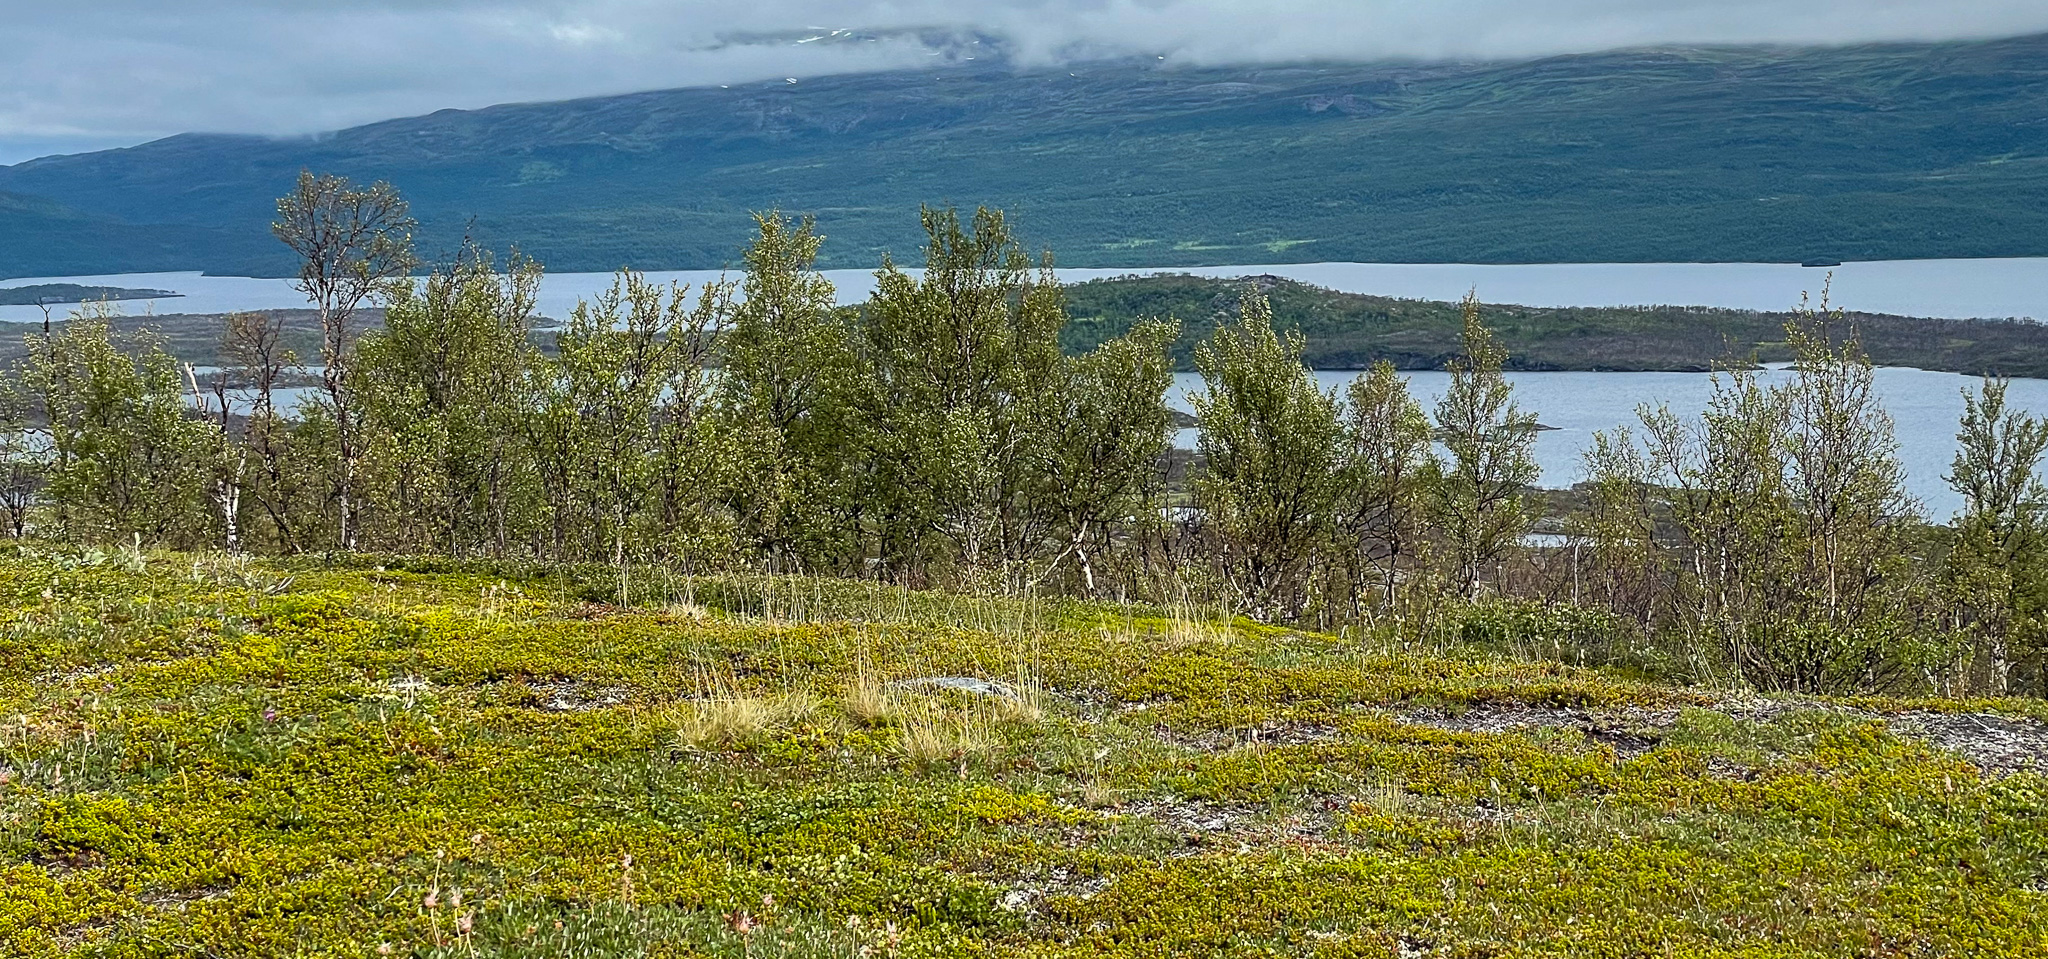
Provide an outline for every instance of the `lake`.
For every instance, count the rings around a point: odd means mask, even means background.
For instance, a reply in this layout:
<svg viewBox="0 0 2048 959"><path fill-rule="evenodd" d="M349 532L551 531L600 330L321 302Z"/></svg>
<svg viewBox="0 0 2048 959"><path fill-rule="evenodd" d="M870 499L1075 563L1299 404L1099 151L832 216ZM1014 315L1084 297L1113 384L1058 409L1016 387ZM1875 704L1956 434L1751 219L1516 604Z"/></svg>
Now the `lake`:
<svg viewBox="0 0 2048 959"><path fill-rule="evenodd" d="M1834 301L1845 309L1926 317L2048 317L2048 258L1997 259L1858 262L1827 270L1780 264L1564 264L1506 265L1327 263L1157 269L1062 269L1057 274L1066 281L1151 273L1188 273L1211 276L1238 276L1268 273L1343 291L1411 298L1455 301L1474 288L1485 302L1543 306L1687 305L1782 311L1796 306L1803 291L1817 293L1830 271L1834 274ZM305 306L287 280L205 276L194 273L155 273L84 277L24 278L0 282L0 288L41 283L69 283L175 290L181 298L125 303L128 312L203 313ZM593 296L610 286L611 274L565 273L545 276L538 311L551 317L565 317L579 299ZM826 270L844 304L864 300L875 284L872 270ZM718 271L672 271L648 274L652 279L698 284L720 277ZM33 306L0 307L0 321L39 321L42 312Z"/></svg>
<svg viewBox="0 0 2048 959"><path fill-rule="evenodd" d="M1564 488L1583 479L1582 458L1596 431L1637 424L1635 410L1644 405L1668 404L1681 418L1698 418L1712 390L1710 374L1670 373L1514 372L1507 374L1520 406L1554 429L1538 432L1534 449L1543 487ZM1881 368L1874 373L1875 386L1893 420L1908 488L1930 519L1947 520L1963 505L1944 480L1956 450L1955 435L1963 407L1961 389L1977 387L1979 380L1965 376L1903 368ZM2009 406L2048 416L2048 380L2012 380L2007 397ZM1450 380L1448 372L1424 371L1407 373L1410 393L1430 412ZM1175 408L1192 413L1186 395L1202 386L1198 374L1177 374L1169 400ZM1347 371L1320 371L1315 375L1323 389L1341 391L1358 374ZM1764 374L1766 382L1782 382L1791 375L1779 364ZM1193 429L1180 431L1175 445L1192 449L1196 433Z"/></svg>
<svg viewBox="0 0 2048 959"><path fill-rule="evenodd" d="M1765 310L1787 310L1834 273L1834 301L1847 309L1921 316L2048 318L2048 259L1984 259L1850 263L1830 271L1779 264L1579 264L1503 265L1323 263L1150 270L1060 270L1061 278L1069 281L1158 272L1229 276L1270 273L1345 291L1452 301L1475 287L1486 301L1539 306L1696 305ZM1510 373L1520 404L1556 430L1539 433L1535 450L1545 486L1564 487L1580 479L1580 457L1595 431L1633 422L1638 405L1668 403L1681 415L1698 415L1712 387L1708 375L1677 373ZM1961 505L1942 480L1952 460L1961 389L1976 382L1959 375L1895 368L1877 371L1877 385L1894 419L1911 490L1931 518L1946 519ZM126 313L210 313L306 305L286 280L173 273L16 279L0 287L55 282L176 290L182 298L122 303ZM610 285L610 274L551 274L544 279L539 308L545 316L564 317L580 298L592 297ZM874 287L871 270L827 271L843 302L860 302ZM2008 399L2016 407L2048 415L2048 380L2018 380ZM1447 373L1410 373L1411 390L1428 407L1442 391ZM652 279L696 284L719 278L716 270L650 273ZM34 321L42 317L35 307L0 307L0 321ZM1185 394L1200 378L1181 374L1170 400L1185 410ZM1326 388L1339 388L1355 374L1325 370L1317 375Z"/></svg>

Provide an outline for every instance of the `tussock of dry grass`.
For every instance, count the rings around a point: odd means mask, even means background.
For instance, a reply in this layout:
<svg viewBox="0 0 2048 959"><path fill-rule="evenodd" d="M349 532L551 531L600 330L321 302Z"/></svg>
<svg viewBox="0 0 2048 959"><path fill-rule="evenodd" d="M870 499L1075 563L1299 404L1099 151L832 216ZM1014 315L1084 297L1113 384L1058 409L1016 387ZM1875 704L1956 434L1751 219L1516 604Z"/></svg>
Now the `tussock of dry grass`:
<svg viewBox="0 0 2048 959"><path fill-rule="evenodd" d="M921 703L905 710L898 717L896 749L905 758L916 763L934 763L989 756L999 750L1005 741L993 711L980 709L947 709Z"/></svg>
<svg viewBox="0 0 2048 959"><path fill-rule="evenodd" d="M886 725L901 710L896 695L891 692L887 685L862 667L848 684L842 698L842 708L848 718L858 725L874 727Z"/></svg>
<svg viewBox="0 0 2048 959"><path fill-rule="evenodd" d="M678 707L677 742L687 748L711 748L749 745L775 734L797 728L820 713L821 705L818 699L807 691L793 690L772 694L748 694L740 692L734 683L726 682L717 686L706 696L683 703Z"/></svg>

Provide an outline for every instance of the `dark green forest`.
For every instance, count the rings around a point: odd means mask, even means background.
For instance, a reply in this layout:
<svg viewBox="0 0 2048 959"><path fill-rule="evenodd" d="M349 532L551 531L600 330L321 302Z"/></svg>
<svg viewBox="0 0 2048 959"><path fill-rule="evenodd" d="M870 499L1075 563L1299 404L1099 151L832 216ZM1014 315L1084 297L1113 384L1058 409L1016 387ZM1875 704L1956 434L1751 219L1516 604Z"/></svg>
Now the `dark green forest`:
<svg viewBox="0 0 2048 959"><path fill-rule="evenodd" d="M1650 49L1502 63L1322 63L1200 70L1111 61L1035 71L980 65L438 112L301 140L190 134L123 149L0 167L0 277L182 269L278 276L296 268L263 234L272 202L304 167L402 185L421 221L420 249L444 258L468 235L490 248L518 247L563 272L727 266L751 232L750 210L811 210L831 243L820 266L869 268L886 252L914 261L924 239L910 225L923 201L996 206L1070 266L1155 266L1330 261L1460 262L1767 261L2048 255L2048 36L1994 41L1811 49L1723 48Z"/></svg>
<svg viewBox="0 0 2048 959"><path fill-rule="evenodd" d="M1171 316L1181 320L1181 334L1171 349L1178 369L1192 370L1195 346L1233 318L1246 285L1254 285L1270 302L1277 326L1303 334L1305 362L1318 369L1365 369L1382 360L1401 370L1442 370L1460 354L1461 304L1338 292L1274 276L1225 279L1181 275L1113 278L1068 285L1065 298L1071 319L1061 335L1064 348L1081 352L1124 332L1141 318ZM1481 316L1507 351L1506 368L1521 370L1700 371L1752 362L1780 362L1795 359L1784 329L1795 313L1675 306L1550 308L1482 303ZM1972 374L2029 377L2048 376L2048 326L2025 320L1950 320L1858 313L1847 315L1872 363Z"/></svg>

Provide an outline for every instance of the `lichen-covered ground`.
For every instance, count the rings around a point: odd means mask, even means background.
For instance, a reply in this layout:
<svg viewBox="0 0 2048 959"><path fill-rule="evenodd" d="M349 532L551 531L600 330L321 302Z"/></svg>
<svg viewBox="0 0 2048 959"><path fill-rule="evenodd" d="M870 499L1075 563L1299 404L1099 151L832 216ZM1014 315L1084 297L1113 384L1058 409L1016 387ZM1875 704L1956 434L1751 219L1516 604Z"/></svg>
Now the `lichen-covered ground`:
<svg viewBox="0 0 2048 959"><path fill-rule="evenodd" d="M612 580L434 564L323 566L42 549L0 553L0 955L15 956L1524 956L2038 956L2048 950L2048 790L2039 703L1799 703L1666 688L1550 664L1401 652L1332 638L1106 606L950 598L849 583L663 579L665 603L620 610Z"/></svg>

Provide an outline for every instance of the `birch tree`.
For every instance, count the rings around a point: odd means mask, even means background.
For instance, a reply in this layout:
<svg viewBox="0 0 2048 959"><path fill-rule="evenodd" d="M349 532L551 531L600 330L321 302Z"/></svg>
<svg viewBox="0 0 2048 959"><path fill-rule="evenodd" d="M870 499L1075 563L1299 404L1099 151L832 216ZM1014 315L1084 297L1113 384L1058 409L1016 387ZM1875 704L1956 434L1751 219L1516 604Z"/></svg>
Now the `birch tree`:
<svg viewBox="0 0 2048 959"><path fill-rule="evenodd" d="M1203 464L1193 483L1205 530L1212 537L1225 580L1239 606L1257 619L1268 620L1297 617L1310 600L1308 584L1320 551L1327 546L1338 504L1335 474L1342 437L1335 394L1323 391L1301 359L1303 342L1299 333L1277 334L1267 299L1254 288L1244 293L1237 322L1222 326L1195 353L1196 366L1205 382L1190 398L1201 426L1199 446Z"/></svg>
<svg viewBox="0 0 2048 959"><path fill-rule="evenodd" d="M1362 604L1366 592L1376 593L1381 608L1395 610L1403 576L1413 568L1424 546L1431 490L1441 481L1442 465L1433 451L1430 421L1392 365L1382 359L1347 387L1344 424L1345 450L1341 469L1339 518L1351 555L1354 594Z"/></svg>
<svg viewBox="0 0 2048 959"><path fill-rule="evenodd" d="M1947 566L1960 626L1976 635L1987 694L2006 695L2011 689L2013 660L2019 651L2038 646L2048 619L2048 521L2048 488L2037 470L2044 451L2048 451L2048 420L2007 407L2007 381L1987 378L1975 393L1964 390L1965 411L1959 423L1958 449L1946 481L1964 500Z"/></svg>
<svg viewBox="0 0 2048 959"><path fill-rule="evenodd" d="M272 232L301 259L295 287L313 303L321 328L321 385L333 424L336 455L334 491L338 512L338 544L343 551L356 549L358 532L356 481L360 455L358 412L352 391L350 369L356 332L355 315L362 306L419 265L411 247L415 225L405 201L391 185L381 182L359 190L347 178L302 171L293 191L279 200Z"/></svg>
<svg viewBox="0 0 2048 959"><path fill-rule="evenodd" d="M1449 455L1441 481L1436 484L1436 521L1445 540L1453 587L1467 598L1477 597L1489 569L1496 569L1517 551L1533 520L1525 492L1540 477L1533 453L1537 427L1535 417L1520 410L1502 370L1509 354L1482 323L1476 292L1467 294L1463 304L1462 354L1450 363L1451 382L1435 410L1437 437Z"/></svg>

